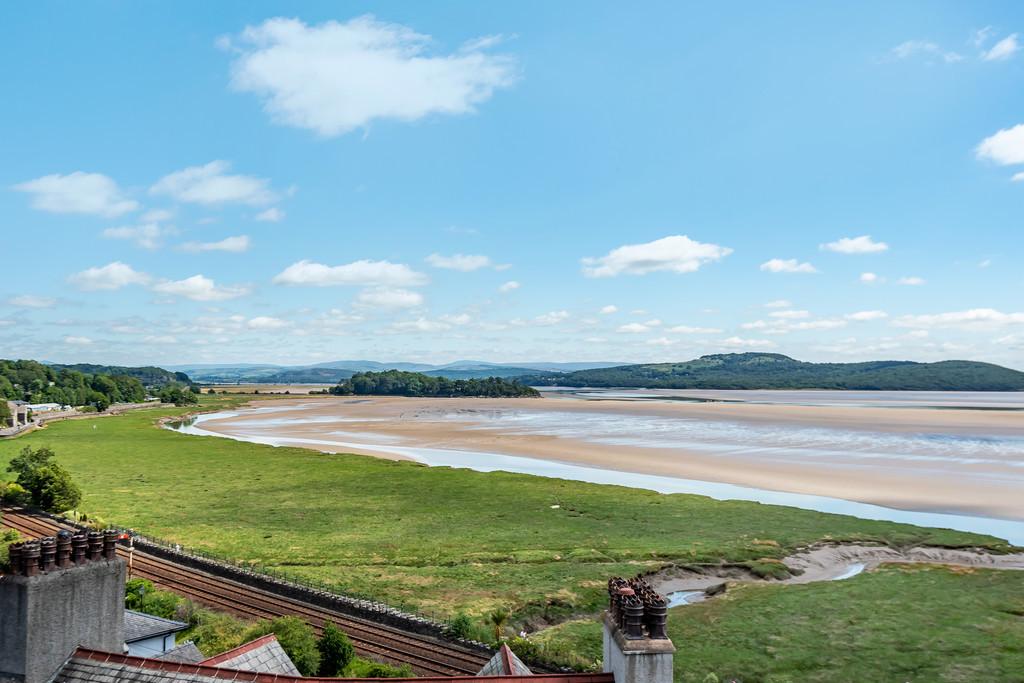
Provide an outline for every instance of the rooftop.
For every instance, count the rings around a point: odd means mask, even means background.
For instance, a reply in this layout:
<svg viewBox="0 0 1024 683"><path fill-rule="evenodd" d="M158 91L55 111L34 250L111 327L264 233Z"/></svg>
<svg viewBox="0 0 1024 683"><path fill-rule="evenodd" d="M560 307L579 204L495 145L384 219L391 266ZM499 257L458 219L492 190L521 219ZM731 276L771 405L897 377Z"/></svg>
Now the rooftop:
<svg viewBox="0 0 1024 683"><path fill-rule="evenodd" d="M354 682L379 683L380 679L305 678L300 676L258 672L224 668L207 664L190 664L143 658L78 648L53 678L53 683L154 683L219 683L225 679L242 683L307 683L349 681ZM396 678L388 679L394 683L434 683L463 680L467 683L562 683L614 683L614 676L610 673L587 674L519 675Z"/></svg>
<svg viewBox="0 0 1024 683"><path fill-rule="evenodd" d="M188 628L188 623L167 619L144 613L126 609L124 613L125 637L125 643L131 643L155 637L183 631Z"/></svg>

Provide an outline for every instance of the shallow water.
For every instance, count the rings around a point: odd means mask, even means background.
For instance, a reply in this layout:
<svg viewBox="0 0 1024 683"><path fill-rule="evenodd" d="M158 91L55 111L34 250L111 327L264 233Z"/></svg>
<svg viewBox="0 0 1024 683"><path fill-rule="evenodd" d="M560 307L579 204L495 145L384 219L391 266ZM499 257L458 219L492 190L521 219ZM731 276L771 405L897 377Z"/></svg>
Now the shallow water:
<svg viewBox="0 0 1024 683"><path fill-rule="evenodd" d="M238 416L237 411L200 415L188 422L167 424L167 428L187 434L218 437L276 446L314 446L325 452L342 452L353 449L368 450L398 455L432 466L449 466L486 472L499 470L595 483L653 490L663 493L684 493L704 495L719 500L734 499L789 506L825 512L850 515L866 519L884 520L995 535L1018 545L1024 545L1024 522L987 517L903 510L829 497L783 492L722 483L617 471L566 463L480 451L469 451L408 446L395 443L394 438L368 432L350 433L336 440L273 436L256 429L241 435L225 435L203 429L204 422ZM274 412L274 406L256 409L264 412ZM289 410L302 409L311 404L304 406L289 406ZM239 423L235 429L243 428L245 423Z"/></svg>

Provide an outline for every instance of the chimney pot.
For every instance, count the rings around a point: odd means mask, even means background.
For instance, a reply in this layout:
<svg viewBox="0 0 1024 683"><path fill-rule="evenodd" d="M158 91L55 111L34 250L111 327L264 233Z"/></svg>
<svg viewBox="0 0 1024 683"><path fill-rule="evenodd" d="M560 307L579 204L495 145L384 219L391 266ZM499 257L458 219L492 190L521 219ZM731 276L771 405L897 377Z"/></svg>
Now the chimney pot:
<svg viewBox="0 0 1024 683"><path fill-rule="evenodd" d="M57 533L56 548L56 563L59 568L64 569L68 568L72 566L71 559L72 534L64 529Z"/></svg>
<svg viewBox="0 0 1024 683"><path fill-rule="evenodd" d="M83 531L82 533L74 534L71 539L72 545L72 561L77 565L84 564L86 561L88 542L86 534Z"/></svg>
<svg viewBox="0 0 1024 683"><path fill-rule="evenodd" d="M87 537L87 559L89 562L102 560L103 542L103 533L96 531L89 531Z"/></svg>
<svg viewBox="0 0 1024 683"><path fill-rule="evenodd" d="M103 534L103 558L109 560L116 559L116 548L119 534L115 529L106 529Z"/></svg>
<svg viewBox="0 0 1024 683"><path fill-rule="evenodd" d="M19 542L10 545L8 548L9 562L12 574L19 575L24 573L23 558L23 542Z"/></svg>
<svg viewBox="0 0 1024 683"><path fill-rule="evenodd" d="M40 540L41 559L42 571L47 572L52 571L56 565L55 561L56 551L56 539L53 537L46 537Z"/></svg>
<svg viewBox="0 0 1024 683"><path fill-rule="evenodd" d="M27 577L38 576L40 563L40 547L38 541L29 541L24 543L22 550L23 566L23 570L22 574Z"/></svg>

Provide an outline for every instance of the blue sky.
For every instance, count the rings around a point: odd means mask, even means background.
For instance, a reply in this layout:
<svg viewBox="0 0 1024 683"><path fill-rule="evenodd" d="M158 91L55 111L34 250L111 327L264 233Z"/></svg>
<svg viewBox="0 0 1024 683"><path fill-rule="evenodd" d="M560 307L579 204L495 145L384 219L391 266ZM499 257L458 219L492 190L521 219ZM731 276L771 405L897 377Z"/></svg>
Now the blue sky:
<svg viewBox="0 0 1024 683"><path fill-rule="evenodd" d="M4 277L0 281L0 357L120 363L267 362L294 364L355 357L383 360L679 360L713 352L766 350L810 360L969 358L1024 368L1024 285L1021 211L1024 195L1024 10L1020 3L646 3L640 10L597 2L249 3L38 3L0 8L0 207Z"/></svg>

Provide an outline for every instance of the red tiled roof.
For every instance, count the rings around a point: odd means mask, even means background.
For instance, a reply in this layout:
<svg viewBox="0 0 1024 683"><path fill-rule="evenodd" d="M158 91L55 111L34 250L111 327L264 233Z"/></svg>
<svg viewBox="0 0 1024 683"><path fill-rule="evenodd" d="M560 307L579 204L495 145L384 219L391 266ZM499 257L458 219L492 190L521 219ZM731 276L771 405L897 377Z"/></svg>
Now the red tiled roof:
<svg viewBox="0 0 1024 683"><path fill-rule="evenodd" d="M240 683L302 683L334 683L341 681L380 683L380 679L352 679L304 677L262 673L221 668L204 663L196 664L179 663L105 652L83 648L78 648L70 660L81 659L154 671L162 671L214 679L231 680ZM482 683L493 681L500 683L615 683L612 673L577 674L547 674L527 676L468 676L400 678L388 679L394 683L425 683L455 681Z"/></svg>
<svg viewBox="0 0 1024 683"><path fill-rule="evenodd" d="M272 640L276 640L275 634L271 633L238 646L232 649L204 660L199 664L211 666L230 660L264 645Z"/></svg>

